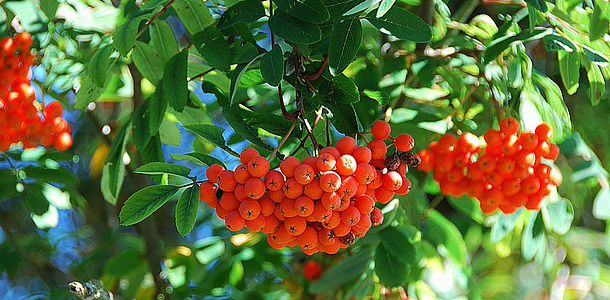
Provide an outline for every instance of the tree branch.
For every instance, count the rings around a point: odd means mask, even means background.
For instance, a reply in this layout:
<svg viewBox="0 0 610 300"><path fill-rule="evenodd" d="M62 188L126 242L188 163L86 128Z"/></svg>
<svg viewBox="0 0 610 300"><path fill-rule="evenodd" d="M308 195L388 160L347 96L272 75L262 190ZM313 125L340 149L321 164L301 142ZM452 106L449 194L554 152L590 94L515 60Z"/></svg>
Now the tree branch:
<svg viewBox="0 0 610 300"><path fill-rule="evenodd" d="M175 0L171 0L166 4L165 4L161 10L153 16L147 24L137 33L136 38L136 39L140 37L146 30L147 28L151 26L153 22L171 6Z"/></svg>

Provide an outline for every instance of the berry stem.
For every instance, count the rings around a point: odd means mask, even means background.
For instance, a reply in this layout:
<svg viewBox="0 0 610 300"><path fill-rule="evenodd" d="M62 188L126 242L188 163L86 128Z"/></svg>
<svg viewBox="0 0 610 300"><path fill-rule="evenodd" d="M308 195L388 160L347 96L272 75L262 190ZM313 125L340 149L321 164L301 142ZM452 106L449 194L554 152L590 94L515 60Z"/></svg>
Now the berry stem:
<svg viewBox="0 0 610 300"><path fill-rule="evenodd" d="M175 0L171 0L166 4L165 4L161 10L153 16L147 24L137 33L136 38L136 39L140 37L152 24L155 20L169 8L169 6L171 6Z"/></svg>
<svg viewBox="0 0 610 300"><path fill-rule="evenodd" d="M324 60L321 65L317 72L313 74L305 74L303 77L307 80L315 80L319 78L321 76L327 65L329 60L329 56L326 54L324 54ZM311 84L309 84L310 86L311 88Z"/></svg>
<svg viewBox="0 0 610 300"><path fill-rule="evenodd" d="M204 76L209 73L216 70L216 68L212 67L212 68L208 70L194 76L189 79L189 81L190 81L201 78L203 81L203 76Z"/></svg>
<svg viewBox="0 0 610 300"><path fill-rule="evenodd" d="M279 143L277 147L274 150L269 158L269 161L272 161L275 156L279 150L283 145L289 137L293 131L296 126L298 119L295 119L292 124L287 133L286 134Z"/></svg>
<svg viewBox="0 0 610 300"><path fill-rule="evenodd" d="M437 207L442 201L445 197L445 195L441 193L434 198L426 208L422 215L422 221L425 220L431 211L433 209Z"/></svg>

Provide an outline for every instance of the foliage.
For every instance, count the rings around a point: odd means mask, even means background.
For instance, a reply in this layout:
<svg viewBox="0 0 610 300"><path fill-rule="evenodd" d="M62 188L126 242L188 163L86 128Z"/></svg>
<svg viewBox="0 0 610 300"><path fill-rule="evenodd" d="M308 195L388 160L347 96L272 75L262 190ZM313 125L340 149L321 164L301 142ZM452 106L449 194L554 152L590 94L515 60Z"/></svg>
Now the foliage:
<svg viewBox="0 0 610 300"><path fill-rule="evenodd" d="M6 36L15 31L10 22L33 33L38 65L32 68L32 81L37 87L37 99L59 99L69 110L66 117L74 127L72 153L40 148L23 150L16 145L0 157L0 289L24 284L17 278L38 278L36 286L22 286L31 293L65 300L68 281L98 278L116 295L152 300L158 292L174 298L294 299L377 299L389 293L388 299L399 299L401 291L416 299L507 299L532 297L541 293L575 300L583 292L596 299L608 294L607 221L610 217L608 174L610 134L604 125L609 109L606 81L610 76L609 43L610 4L606 1L527 0L527 7L504 1L435 1L309 0L295 1L215 0L83 1L27 0L0 2L0 28ZM444 197L431 176L413 169L408 175L413 184L412 192L380 207L386 215L383 224L338 254L307 257L297 249L273 250L263 239L265 235L249 232L231 233L209 207L198 202L198 183L206 179L206 167L217 162L234 169L241 150L251 145L271 160L272 168L290 153L303 159L346 134L364 141L374 120L388 119L395 133L410 133L420 150L444 133L472 132L481 136L488 128L497 128L500 115L518 117L524 129L532 130L542 121L552 124L562 154L556 163L565 181L544 200L541 211L483 214L473 198ZM304 260L318 260L325 269L318 281L307 282L300 273ZM576 290L585 282L593 287L588 291Z"/></svg>

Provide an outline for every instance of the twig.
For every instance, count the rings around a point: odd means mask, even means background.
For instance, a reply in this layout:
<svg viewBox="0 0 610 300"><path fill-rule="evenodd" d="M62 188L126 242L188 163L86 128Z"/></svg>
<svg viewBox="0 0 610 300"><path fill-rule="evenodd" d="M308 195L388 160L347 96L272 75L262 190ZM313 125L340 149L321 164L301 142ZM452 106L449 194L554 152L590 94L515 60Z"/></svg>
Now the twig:
<svg viewBox="0 0 610 300"><path fill-rule="evenodd" d="M299 113L298 111L291 113L288 112L284 103L284 99L283 94L281 83L278 86L278 92L280 103L280 107L282 111L283 116L287 119L292 120L298 117Z"/></svg>
<svg viewBox="0 0 610 300"><path fill-rule="evenodd" d="M216 70L216 68L212 67L212 68L208 70L194 76L189 79L189 81L191 81L199 78L204 76L209 73Z"/></svg>
<svg viewBox="0 0 610 300"><path fill-rule="evenodd" d="M272 161L276 154L286 141L289 137L293 131L296 126L298 119L295 119L292 124L288 131L284 136L272 153L269 159L269 161Z"/></svg>
<svg viewBox="0 0 610 300"><path fill-rule="evenodd" d="M426 208L422 215L422 221L426 219L431 211L433 209L437 207L442 201L445 197L445 195L441 193L442 194L438 194Z"/></svg>
<svg viewBox="0 0 610 300"><path fill-rule="evenodd" d="M318 143L313 133L313 129L309 123L309 122L305 114L305 113L302 101L301 103L297 104L300 106L300 113L301 111L300 117L304 123L307 131L312 141L314 148L314 155L317 154L318 148Z"/></svg>
<svg viewBox="0 0 610 300"><path fill-rule="evenodd" d="M367 138L365 133L363 132L358 132L358 136L359 134L368 145L369 142Z"/></svg>
<svg viewBox="0 0 610 300"><path fill-rule="evenodd" d="M331 143L331 138L330 125L330 121L327 116L326 121L325 127L326 133L326 147L330 147Z"/></svg>
<svg viewBox="0 0 610 300"><path fill-rule="evenodd" d="M503 118L504 112L502 106L497 99L493 90L492 84L491 81L488 81L488 82L490 86L491 97L496 111L497 117L498 122L502 120Z"/></svg>
<svg viewBox="0 0 610 300"><path fill-rule="evenodd" d="M303 75L304 78L308 80L315 80L319 78L321 76L327 65L329 60L329 56L326 54L324 54L324 60L322 63L322 64L316 73L312 74L307 74Z"/></svg>
<svg viewBox="0 0 610 300"><path fill-rule="evenodd" d="M271 18L273 15L273 1L271 0L269 0L269 14ZM275 45L275 37L273 31L270 30L271 38L271 44L274 45Z"/></svg>
<svg viewBox="0 0 610 300"><path fill-rule="evenodd" d="M175 0L171 0L166 4L165 4L161 10L153 16L147 24L137 33L136 38L136 39L140 37L146 30L147 28L151 26L153 22L171 6Z"/></svg>

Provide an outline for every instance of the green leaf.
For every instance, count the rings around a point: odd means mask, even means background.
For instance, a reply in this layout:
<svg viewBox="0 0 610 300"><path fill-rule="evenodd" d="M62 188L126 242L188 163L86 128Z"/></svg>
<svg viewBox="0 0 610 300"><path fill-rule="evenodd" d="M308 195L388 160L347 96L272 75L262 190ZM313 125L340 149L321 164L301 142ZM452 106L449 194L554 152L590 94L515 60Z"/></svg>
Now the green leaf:
<svg viewBox="0 0 610 300"><path fill-rule="evenodd" d="M415 250L414 246L410 243L407 235L400 230L395 227L390 227L386 228L379 232L380 239L383 245L388 252L400 260L405 264L410 265L415 263Z"/></svg>
<svg viewBox="0 0 610 300"><path fill-rule="evenodd" d="M245 23L252 22L257 20L265 15L265 9L260 1L252 0L248 0L239 2L228 8L221 16L218 22L218 29L224 29L234 25L238 23Z"/></svg>
<svg viewBox="0 0 610 300"><path fill-rule="evenodd" d="M543 13L548 11L548 8L545 0L525 0L525 2L529 5L527 6L532 6Z"/></svg>
<svg viewBox="0 0 610 300"><path fill-rule="evenodd" d="M262 75L266 82L273 86L278 86L283 78L284 74L284 62L283 53L280 46L276 43L271 50L262 57L260 64L260 70Z"/></svg>
<svg viewBox="0 0 610 300"><path fill-rule="evenodd" d="M278 9L273 16L269 18L268 24L271 30L277 35L283 38L288 42L301 45L305 45L312 44L322 39L322 33L319 25L308 23L292 16L279 10Z"/></svg>
<svg viewBox="0 0 610 300"><path fill-rule="evenodd" d="M333 115L331 121L338 131L346 135L350 135L350 136L362 131L361 125L356 115L354 108L352 104L342 104L333 102L329 102L325 104L331 111Z"/></svg>
<svg viewBox="0 0 610 300"><path fill-rule="evenodd" d="M41 216L45 214L49 209L49 203L43 194L43 190L42 185L38 184L28 184L25 190L25 194L24 203L29 212L35 215Z"/></svg>
<svg viewBox="0 0 610 300"><path fill-rule="evenodd" d="M163 74L162 85L163 93L169 104L173 108L178 112L182 112L188 100L187 71L187 67L188 49L185 49L173 56L166 64Z"/></svg>
<svg viewBox="0 0 610 300"><path fill-rule="evenodd" d="M81 110L87 107L90 102L96 101L98 97L102 94L103 88L96 85L88 75L86 75L81 77L80 87L76 95L76 99L74 105L75 108Z"/></svg>
<svg viewBox="0 0 610 300"><path fill-rule="evenodd" d="M450 204L459 211L470 217L473 220L481 224L486 220L480 208L478 200L472 198L466 195L467 196L457 197L449 196L447 199Z"/></svg>
<svg viewBox="0 0 610 300"><path fill-rule="evenodd" d="M376 18L380 18L384 16L391 8L395 2L395 0L382 0L376 13Z"/></svg>
<svg viewBox="0 0 610 300"><path fill-rule="evenodd" d="M99 48L93 55L91 59L87 65L88 74L92 82L96 84L98 87L104 87L107 76L107 72L111 65L111 61L110 56L113 51L112 45L106 45Z"/></svg>
<svg viewBox="0 0 610 300"><path fill-rule="evenodd" d="M402 285L407 280L409 271L407 264L405 262L394 255L386 248L384 244L380 244L377 250L375 257L375 271L383 285L389 287L394 287Z"/></svg>
<svg viewBox="0 0 610 300"><path fill-rule="evenodd" d="M145 148L149 141L151 137L150 123L150 118L149 107L150 101L148 100L143 102L137 107L132 116L132 120L133 128L132 126L133 141L139 151Z"/></svg>
<svg viewBox="0 0 610 300"><path fill-rule="evenodd" d="M321 277L309 286L309 292L315 294L324 292L338 288L358 277L370 266L372 259L372 250L369 246L356 253L333 265L322 273Z"/></svg>
<svg viewBox="0 0 610 300"><path fill-rule="evenodd" d="M176 38L175 37L173 31L167 21L157 19L150 27L149 31L153 48L157 50L162 59L162 62L165 62L175 55L179 50Z"/></svg>
<svg viewBox="0 0 610 300"><path fill-rule="evenodd" d="M153 135L157 134L162 123L164 118L167 107L167 100L164 96L161 86L159 86L155 92L151 95L148 101L149 117L149 134Z"/></svg>
<svg viewBox="0 0 610 300"><path fill-rule="evenodd" d="M259 136L257 130L248 125L238 113L237 111L228 107L223 109L222 113L226 120L229 124L235 131L235 132L248 140L254 144L259 146L265 149L272 151L274 148L269 145L262 140Z"/></svg>
<svg viewBox="0 0 610 300"><path fill-rule="evenodd" d="M381 105L385 105L389 103L390 99L390 95L384 92L375 90L365 89L363 92L364 95L376 101Z"/></svg>
<svg viewBox="0 0 610 300"><path fill-rule="evenodd" d="M125 147L131 131L131 123L127 123L121 127L121 128L116 134L113 139L103 168L101 180L101 190L105 200L114 205L116 202L123 184L125 173L125 168L123 162L123 155L125 151Z"/></svg>
<svg viewBox="0 0 610 300"><path fill-rule="evenodd" d="M332 79L334 83L333 88L333 98L337 101L343 103L357 103L360 99L360 94L357 86L353 80L343 74L339 74Z"/></svg>
<svg viewBox="0 0 610 300"><path fill-rule="evenodd" d="M361 21L357 18L343 20L336 25L330 36L328 53L329 57L329 62L328 62L331 74L336 75L341 74L351 63L355 57L360 47L362 40L362 26Z"/></svg>
<svg viewBox="0 0 610 300"><path fill-rule="evenodd" d="M27 166L21 169L25 173L28 178L36 179L45 182L58 182L63 183L69 185L76 185L79 181L78 177L73 173L67 169L62 167L56 169L52 169L43 167L33 166Z"/></svg>
<svg viewBox="0 0 610 300"><path fill-rule="evenodd" d="M567 233L571 226L572 222L574 218L574 209L571 203L564 199L560 199L559 201L550 203L546 206L546 210L548 213L548 220L550 224L553 231L558 234L563 235Z"/></svg>
<svg viewBox="0 0 610 300"><path fill-rule="evenodd" d="M322 0L329 12L331 19L336 19L340 18L349 11L361 2L361 0Z"/></svg>
<svg viewBox="0 0 610 300"><path fill-rule="evenodd" d="M174 8L180 19L183 22L189 33L194 34L201 31L206 27L214 23L214 20L210 12L206 6L204 1L200 0L176 0L173 4Z"/></svg>
<svg viewBox="0 0 610 300"><path fill-rule="evenodd" d="M509 47L512 43L520 41L526 41L538 39L543 38L543 37L552 33L552 30L545 28L535 28L535 29L523 31L513 36L497 39L492 42L489 47L485 50L483 58L483 62L486 64L497 58L503 51Z"/></svg>
<svg viewBox="0 0 610 300"><path fill-rule="evenodd" d="M527 224L523 233L522 242L521 249L522 247L522 254L525 260L530 261L542 246L545 242L544 223L542 215L539 211L532 211L529 221Z"/></svg>
<svg viewBox="0 0 610 300"><path fill-rule="evenodd" d="M230 98L230 103L232 106L237 89L239 87L239 83L242 77L253 62L264 55L262 54L259 55L255 57L247 63L238 65L238 67L231 72Z"/></svg>
<svg viewBox="0 0 610 300"><path fill-rule="evenodd" d="M282 116L264 114L266 115L257 115L252 117L248 122L252 127L257 128L261 128L273 134L280 136L284 136L289 130L292 124L292 121L287 119ZM293 130L292 136L301 137L302 131L297 125Z"/></svg>
<svg viewBox="0 0 610 300"><path fill-rule="evenodd" d="M126 226L132 225L140 222L153 213L168 201L170 197L174 195L179 190L179 186L167 185L155 185L146 187L138 191L129 197L121 209L119 216L120 222L121 225Z"/></svg>
<svg viewBox="0 0 610 300"><path fill-rule="evenodd" d="M163 76L163 72L164 62L161 56L152 46L140 41L136 41L135 46L132 53L132 59L136 66L143 76L145 78L156 86Z"/></svg>
<svg viewBox="0 0 610 300"><path fill-rule="evenodd" d="M596 1L596 4L591 15L589 17L590 22L589 25L589 29L590 33L589 37L591 41L593 41L603 37L608 32L610 27L610 23L608 19L604 17L604 13L601 6Z"/></svg>
<svg viewBox="0 0 610 300"><path fill-rule="evenodd" d="M194 152L193 153L183 154L185 155L174 153L171 154L172 158L177 159L186 159L192 162L203 165L210 166L213 164L218 164L226 168L225 164L219 160L211 156L205 154Z"/></svg>
<svg viewBox="0 0 610 300"><path fill-rule="evenodd" d="M387 11L382 17L376 17L378 11L372 11L365 17L372 25L379 29L384 29L391 33L394 36L400 39L421 43L426 42L431 40L432 36L431 30L429 25L416 15L402 8L394 6Z"/></svg>
<svg viewBox="0 0 610 300"><path fill-rule="evenodd" d="M213 25L207 27L193 36L193 43L199 52L208 63L214 67L222 71L227 72L230 70L231 58L231 51L222 33Z"/></svg>
<svg viewBox="0 0 610 300"><path fill-rule="evenodd" d="M209 124L196 124L192 125L186 125L185 127L198 135L219 146L225 146L226 142L223 136L224 130L223 128L219 127Z"/></svg>
<svg viewBox="0 0 610 300"><path fill-rule="evenodd" d="M445 246L449 254L454 260L457 263L461 266L466 266L467 250L462 234L456 226L437 211L433 209L430 213L426 221L427 226L424 234L425 238L437 245L441 244Z"/></svg>
<svg viewBox="0 0 610 300"><path fill-rule="evenodd" d="M510 214L499 214L498 218L492 227L490 238L493 243L498 243L511 232L512 232L516 225L523 211L520 209L514 213Z"/></svg>
<svg viewBox="0 0 610 300"><path fill-rule="evenodd" d="M226 93L217 85L209 81L203 81L202 84L202 90L206 93L211 93L215 95L218 102L220 106L225 107L230 105L229 102L229 97L227 97Z"/></svg>
<svg viewBox="0 0 610 300"><path fill-rule="evenodd" d="M40 0L39 5L41 9L50 21L51 20L55 20L56 13L59 6L59 1L55 0Z"/></svg>
<svg viewBox="0 0 610 300"><path fill-rule="evenodd" d="M548 51L556 51L563 50L571 52L578 50L578 48L573 42L566 38L558 34L554 33L543 37L543 40Z"/></svg>
<svg viewBox="0 0 610 300"><path fill-rule="evenodd" d="M601 67L603 67L607 66L610 61L609 60L604 54L596 50L585 45L582 46L583 51L586 55L590 61Z"/></svg>
<svg viewBox="0 0 610 300"><path fill-rule="evenodd" d="M598 193L594 200L593 207L593 214L595 218L602 220L606 220L610 219L610 188L602 188Z"/></svg>
<svg viewBox="0 0 610 300"><path fill-rule="evenodd" d="M184 190L176 205L175 216L176 227L178 231L182 236L186 236L194 227L197 217L197 211L199 199L200 190L199 185L195 184L185 190Z"/></svg>
<svg viewBox="0 0 610 300"><path fill-rule="evenodd" d="M583 61L584 66L587 71L587 77L590 84L589 94L591 101L593 105L598 105L605 93L605 81L599 66L588 61Z"/></svg>
<svg viewBox="0 0 610 300"><path fill-rule="evenodd" d="M141 166L134 170L134 173L144 174L151 175L156 175L171 174L184 177L188 177L191 170L187 167L179 165L170 164L162 162L152 162Z"/></svg>
<svg viewBox="0 0 610 300"><path fill-rule="evenodd" d="M121 55L126 56L130 52L134 45L136 41L136 37L138 30L139 23L142 21L143 17L139 15L139 17L128 19L126 19L124 23L118 25L115 30L113 36L113 44L115 48Z"/></svg>
<svg viewBox="0 0 610 300"><path fill-rule="evenodd" d="M569 95L573 95L577 91L579 86L580 72L580 54L576 52L558 51L558 56L560 72L563 83Z"/></svg>
<svg viewBox="0 0 610 300"><path fill-rule="evenodd" d="M329 20L330 16L328 10L325 5L321 0L273 0L280 10L289 14L294 17L301 19L303 21L316 24L320 24L325 22Z"/></svg>

